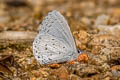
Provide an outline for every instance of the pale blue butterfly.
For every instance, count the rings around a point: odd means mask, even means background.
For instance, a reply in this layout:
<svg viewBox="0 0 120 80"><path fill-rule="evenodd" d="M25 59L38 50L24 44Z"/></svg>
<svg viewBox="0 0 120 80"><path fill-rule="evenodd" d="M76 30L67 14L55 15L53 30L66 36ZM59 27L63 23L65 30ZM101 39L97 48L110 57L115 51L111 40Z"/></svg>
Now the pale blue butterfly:
<svg viewBox="0 0 120 80"><path fill-rule="evenodd" d="M73 37L68 24L64 17L57 11L55 10L53 11L48 13L48 16L46 16L44 22L43 20L41 27L40 25L40 30L38 34L33 43L33 53L35 57L40 64L46 64L59 63L73 60L77 58L79 54L78 54L75 44Z"/></svg>

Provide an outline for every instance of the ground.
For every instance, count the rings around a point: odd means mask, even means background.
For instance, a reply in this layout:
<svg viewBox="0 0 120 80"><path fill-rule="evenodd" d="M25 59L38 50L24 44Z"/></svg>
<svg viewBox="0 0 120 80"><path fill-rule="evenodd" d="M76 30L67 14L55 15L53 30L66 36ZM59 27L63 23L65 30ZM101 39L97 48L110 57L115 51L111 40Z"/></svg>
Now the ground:
<svg viewBox="0 0 120 80"><path fill-rule="evenodd" d="M35 0L37 1L31 0L1 0L0 3L0 80L103 80L119 80L120 78L120 32L119 34L120 28L120 24L119 26L120 20L120 1L118 0ZM66 19L67 20L74 37L76 44L77 48L89 57L84 61L79 60L79 62L75 62L71 65L66 62L59 65L55 65L58 67L52 67L48 65L40 65L36 60L33 55L32 48L32 43L34 38L38 32L40 28L39 24L40 25L43 19L47 14L48 12L54 10L58 10Z"/></svg>

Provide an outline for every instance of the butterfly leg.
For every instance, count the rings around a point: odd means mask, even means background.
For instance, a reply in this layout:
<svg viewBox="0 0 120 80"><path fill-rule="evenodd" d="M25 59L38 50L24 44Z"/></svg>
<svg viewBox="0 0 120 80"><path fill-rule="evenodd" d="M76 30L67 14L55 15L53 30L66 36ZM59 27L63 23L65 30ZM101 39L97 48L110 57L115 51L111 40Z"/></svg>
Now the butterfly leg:
<svg viewBox="0 0 120 80"><path fill-rule="evenodd" d="M50 64L49 67L54 68L59 68L60 66L60 64Z"/></svg>
<svg viewBox="0 0 120 80"><path fill-rule="evenodd" d="M88 58L89 59L87 54L85 53L81 53L76 60L76 61L81 62L81 61L86 62L88 62Z"/></svg>

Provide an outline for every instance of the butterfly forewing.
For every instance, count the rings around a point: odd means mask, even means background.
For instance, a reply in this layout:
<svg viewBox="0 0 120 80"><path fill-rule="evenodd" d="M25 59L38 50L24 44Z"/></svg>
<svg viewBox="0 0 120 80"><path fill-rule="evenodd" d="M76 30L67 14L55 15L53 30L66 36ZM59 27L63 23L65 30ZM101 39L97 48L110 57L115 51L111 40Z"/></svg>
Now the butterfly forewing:
<svg viewBox="0 0 120 80"><path fill-rule="evenodd" d="M39 32L43 33L44 32L54 36L58 38L63 38L66 42L67 44L68 42L69 46L71 46L72 49L76 52L77 52L73 37L71 33L70 29L67 23L67 22L61 14L55 10L51 12L47 15L49 16L46 16L44 21L43 22L41 27L41 31ZM57 33L57 34L54 33L58 32Z"/></svg>
<svg viewBox="0 0 120 80"><path fill-rule="evenodd" d="M62 26L66 33L68 38L69 38L70 41L72 46L74 49L75 51L76 49L76 48L74 40L71 32L68 24L64 17L58 12L55 10L53 12L55 16L56 14L56 16L60 22L63 26Z"/></svg>

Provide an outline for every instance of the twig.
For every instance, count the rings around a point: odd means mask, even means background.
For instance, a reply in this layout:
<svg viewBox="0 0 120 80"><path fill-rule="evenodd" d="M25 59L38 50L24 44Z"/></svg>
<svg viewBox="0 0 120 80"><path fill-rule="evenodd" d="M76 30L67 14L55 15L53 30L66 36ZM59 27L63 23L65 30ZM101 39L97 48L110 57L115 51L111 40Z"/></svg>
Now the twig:
<svg viewBox="0 0 120 80"><path fill-rule="evenodd" d="M1 32L0 35L0 48L6 47L14 44L17 45L31 45L34 39L37 34L36 32L29 32L25 31L27 32L23 31L3 31L5 32Z"/></svg>

